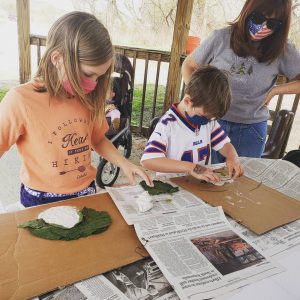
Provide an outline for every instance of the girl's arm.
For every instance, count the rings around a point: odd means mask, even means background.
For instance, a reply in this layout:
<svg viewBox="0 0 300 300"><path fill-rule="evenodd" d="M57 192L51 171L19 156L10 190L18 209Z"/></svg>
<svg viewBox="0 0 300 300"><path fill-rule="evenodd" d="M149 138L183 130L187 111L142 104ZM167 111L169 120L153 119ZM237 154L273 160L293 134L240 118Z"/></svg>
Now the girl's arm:
<svg viewBox="0 0 300 300"><path fill-rule="evenodd" d="M146 174L142 169L135 165L130 162L121 155L111 142L105 137L104 137L95 144L93 144L93 148L96 152L107 160L121 168L126 176L129 180L131 185L132 184L136 184L136 182L134 176L137 175L144 179L148 186L153 186L153 183L151 177Z"/></svg>
<svg viewBox="0 0 300 300"><path fill-rule="evenodd" d="M168 173L189 173L194 177L198 179L204 180L208 182L215 182L220 181L219 177L210 169L200 165L191 162L174 160L164 157L160 158L155 158L149 159L142 161L142 165L146 168L157 172Z"/></svg>

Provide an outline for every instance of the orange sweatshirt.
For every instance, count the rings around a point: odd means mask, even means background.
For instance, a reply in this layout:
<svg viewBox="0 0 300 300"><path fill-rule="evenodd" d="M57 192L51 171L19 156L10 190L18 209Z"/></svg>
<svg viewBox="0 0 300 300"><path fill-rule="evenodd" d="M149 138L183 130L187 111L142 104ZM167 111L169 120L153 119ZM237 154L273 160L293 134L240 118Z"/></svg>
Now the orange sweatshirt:
<svg viewBox="0 0 300 300"><path fill-rule="evenodd" d="M109 127L105 119L101 125L90 122L90 113L77 98L64 99L50 97L48 93L39 93L34 90L32 81L13 89L8 92L0 104L0 158L15 142L22 159L22 165L20 174L21 180L25 185L33 189L46 192L61 193L71 193L79 191L87 187L95 178L96 170L91 164L91 147L103 138Z"/></svg>

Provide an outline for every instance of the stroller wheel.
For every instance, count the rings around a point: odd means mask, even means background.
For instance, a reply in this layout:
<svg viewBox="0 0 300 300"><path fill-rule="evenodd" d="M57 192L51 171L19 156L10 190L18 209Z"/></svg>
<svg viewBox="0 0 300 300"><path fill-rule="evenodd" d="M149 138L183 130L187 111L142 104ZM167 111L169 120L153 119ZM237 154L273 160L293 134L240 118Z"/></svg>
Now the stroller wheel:
<svg viewBox="0 0 300 300"><path fill-rule="evenodd" d="M125 134L124 135L124 154L125 158L129 159L128 158L130 157L132 148L132 135L130 130L127 130Z"/></svg>
<svg viewBox="0 0 300 300"><path fill-rule="evenodd" d="M118 177L120 170L120 168L111 163L104 159L100 159L100 162L97 168L96 181L99 187L104 188L106 187L104 186L112 186Z"/></svg>

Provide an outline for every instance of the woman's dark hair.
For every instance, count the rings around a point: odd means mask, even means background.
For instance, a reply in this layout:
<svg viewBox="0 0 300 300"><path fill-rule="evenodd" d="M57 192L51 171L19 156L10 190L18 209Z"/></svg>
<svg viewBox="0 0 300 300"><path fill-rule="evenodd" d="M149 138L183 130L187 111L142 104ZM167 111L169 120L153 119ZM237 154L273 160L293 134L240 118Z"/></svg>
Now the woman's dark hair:
<svg viewBox="0 0 300 300"><path fill-rule="evenodd" d="M230 45L235 54L241 57L253 56L260 62L266 62L270 63L280 56L283 52L287 42L290 25L291 17L292 4L291 0L247 0L237 19L234 22L230 23L231 29L231 34ZM260 41L258 46L251 42L251 39L247 23L253 12L258 12L269 18L271 17L280 21L282 25L270 35Z"/></svg>

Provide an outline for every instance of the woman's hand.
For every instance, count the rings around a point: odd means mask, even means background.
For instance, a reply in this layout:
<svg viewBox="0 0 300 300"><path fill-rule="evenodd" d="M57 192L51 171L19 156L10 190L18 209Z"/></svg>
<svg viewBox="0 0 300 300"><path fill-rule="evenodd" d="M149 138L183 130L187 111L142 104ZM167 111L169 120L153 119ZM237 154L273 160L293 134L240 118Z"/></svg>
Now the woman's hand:
<svg viewBox="0 0 300 300"><path fill-rule="evenodd" d="M149 186L153 187L153 183L152 179L144 170L132 163L127 160L124 160L124 161L120 167L124 173L127 178L128 178L131 185L135 185L136 183L135 175L137 175L147 182L145 183Z"/></svg>
<svg viewBox="0 0 300 300"><path fill-rule="evenodd" d="M293 79L289 82L281 84L274 86L273 87L266 96L263 102L262 106L267 106L273 97L277 95L290 94L299 94L300 92L300 74Z"/></svg>
<svg viewBox="0 0 300 300"><path fill-rule="evenodd" d="M268 105L272 99L277 93L276 92L276 87L273 87L268 93L265 97L261 106L261 107L265 106L269 106Z"/></svg>
<svg viewBox="0 0 300 300"><path fill-rule="evenodd" d="M228 174L231 178L235 179L238 177L242 176L244 173L244 169L240 162L238 157L236 156L232 156L234 157L229 157L226 159L226 163L228 170Z"/></svg>
<svg viewBox="0 0 300 300"><path fill-rule="evenodd" d="M212 183L219 182L220 180L219 176L213 172L213 170L204 166L197 164L195 164L190 174L194 177L201 180Z"/></svg>

